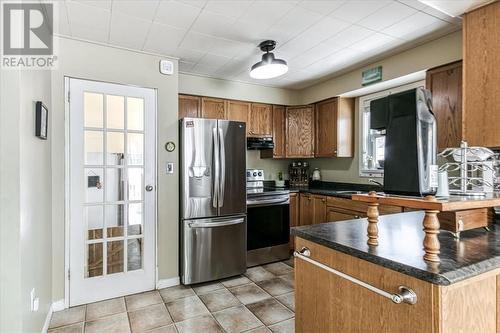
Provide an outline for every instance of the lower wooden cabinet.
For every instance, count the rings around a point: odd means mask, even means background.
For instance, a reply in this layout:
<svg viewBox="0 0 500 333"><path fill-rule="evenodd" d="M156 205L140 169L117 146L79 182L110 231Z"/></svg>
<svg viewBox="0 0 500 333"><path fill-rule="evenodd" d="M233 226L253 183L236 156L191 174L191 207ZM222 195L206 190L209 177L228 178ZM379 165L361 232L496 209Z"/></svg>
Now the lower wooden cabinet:
<svg viewBox="0 0 500 333"><path fill-rule="evenodd" d="M397 292L399 286L407 286L417 293L417 304L396 304L388 299L335 274L299 258L295 259L295 333L312 333L343 332L347 333L370 332L396 332L435 333L469 332L494 333L500 329L500 308L496 308L500 301L500 269L493 271L447 286L435 285L328 248L297 237L296 242L297 248L307 247L310 251L310 258L315 261L386 291Z"/></svg>
<svg viewBox="0 0 500 333"><path fill-rule="evenodd" d="M366 214L362 214L358 212L344 210L334 207L327 207L326 212L326 221L330 222L334 222L348 220L361 218L366 217Z"/></svg>

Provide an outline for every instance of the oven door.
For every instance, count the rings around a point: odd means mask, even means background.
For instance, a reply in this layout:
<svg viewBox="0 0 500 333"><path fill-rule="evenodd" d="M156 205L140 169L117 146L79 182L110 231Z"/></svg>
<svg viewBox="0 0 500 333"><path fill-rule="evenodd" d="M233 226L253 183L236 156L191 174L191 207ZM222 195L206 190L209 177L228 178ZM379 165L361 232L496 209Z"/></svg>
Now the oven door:
<svg viewBox="0 0 500 333"><path fill-rule="evenodd" d="M288 244L289 240L290 227L289 216L289 200L288 195L284 198L283 196L269 196L262 200L248 201L247 214L247 248L249 251L257 249L265 248Z"/></svg>

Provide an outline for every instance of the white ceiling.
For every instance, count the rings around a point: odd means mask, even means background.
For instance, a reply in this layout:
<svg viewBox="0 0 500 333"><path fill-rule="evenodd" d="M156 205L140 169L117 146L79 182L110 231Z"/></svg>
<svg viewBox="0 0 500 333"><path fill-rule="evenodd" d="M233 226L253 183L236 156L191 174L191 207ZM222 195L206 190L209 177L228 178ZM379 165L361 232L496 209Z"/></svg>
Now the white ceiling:
<svg viewBox="0 0 500 333"><path fill-rule="evenodd" d="M417 0L227 0L220 1L211 0L66 0L59 3L59 35L87 40L180 58L179 67L180 72L286 88L299 89L400 51L460 29L461 19L451 17ZM249 77L249 66L260 60L261 52L256 46L264 39L275 39L278 44L275 55L288 61L290 71L282 77L269 80L254 80Z"/></svg>

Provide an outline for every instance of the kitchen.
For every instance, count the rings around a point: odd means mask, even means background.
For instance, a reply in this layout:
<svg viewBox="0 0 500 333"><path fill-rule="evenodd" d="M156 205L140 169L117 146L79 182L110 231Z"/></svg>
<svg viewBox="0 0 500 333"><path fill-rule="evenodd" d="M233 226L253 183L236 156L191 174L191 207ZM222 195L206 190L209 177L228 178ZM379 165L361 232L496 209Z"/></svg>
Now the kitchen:
<svg viewBox="0 0 500 333"><path fill-rule="evenodd" d="M499 257L497 232L498 180L498 79L498 1L342 0L337 1L69 0L44 3L40 12L54 27L50 34L37 33L42 43L51 36L51 57L57 66L46 68L2 68L0 77L2 138L0 142L2 195L0 245L1 275L0 332L361 332L498 331ZM14 22L18 8L2 2L2 9ZM15 29L5 43L25 34ZM39 4L29 4L37 13Z"/></svg>

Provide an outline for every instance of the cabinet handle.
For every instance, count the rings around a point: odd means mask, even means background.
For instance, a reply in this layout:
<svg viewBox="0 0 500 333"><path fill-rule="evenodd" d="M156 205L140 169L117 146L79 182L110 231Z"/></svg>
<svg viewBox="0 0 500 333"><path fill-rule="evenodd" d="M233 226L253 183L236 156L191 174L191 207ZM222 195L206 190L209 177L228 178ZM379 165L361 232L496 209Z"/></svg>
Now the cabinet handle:
<svg viewBox="0 0 500 333"><path fill-rule="evenodd" d="M322 202L326 202L326 199L322 199Z"/></svg>
<svg viewBox="0 0 500 333"><path fill-rule="evenodd" d="M300 251L294 251L294 257L299 258L338 276L356 284L369 290L377 294L389 299L393 302L397 304L405 303L413 305L417 303L417 296L415 292L410 288L405 286L399 286L398 293L391 293L376 287L347 274L334 269L314 260L310 258L312 252L306 247L302 247Z"/></svg>

